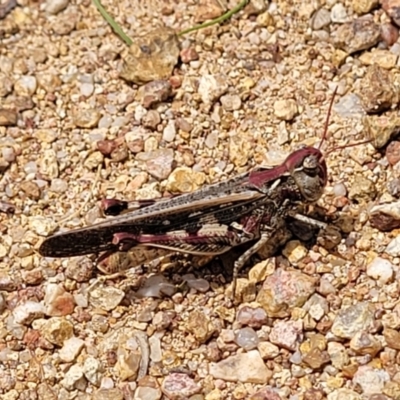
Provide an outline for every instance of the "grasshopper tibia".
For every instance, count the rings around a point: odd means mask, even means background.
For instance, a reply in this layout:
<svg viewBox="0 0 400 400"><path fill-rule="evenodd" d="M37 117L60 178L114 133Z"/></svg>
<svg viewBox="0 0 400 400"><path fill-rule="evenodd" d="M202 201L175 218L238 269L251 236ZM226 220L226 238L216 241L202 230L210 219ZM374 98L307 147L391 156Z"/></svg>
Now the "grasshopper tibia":
<svg viewBox="0 0 400 400"><path fill-rule="evenodd" d="M232 291L232 299L235 300L238 273L241 269L246 263L250 258L252 256L259 250L270 240L271 236L271 232L262 232L259 240L251 247L246 251L235 261L234 266L233 274Z"/></svg>

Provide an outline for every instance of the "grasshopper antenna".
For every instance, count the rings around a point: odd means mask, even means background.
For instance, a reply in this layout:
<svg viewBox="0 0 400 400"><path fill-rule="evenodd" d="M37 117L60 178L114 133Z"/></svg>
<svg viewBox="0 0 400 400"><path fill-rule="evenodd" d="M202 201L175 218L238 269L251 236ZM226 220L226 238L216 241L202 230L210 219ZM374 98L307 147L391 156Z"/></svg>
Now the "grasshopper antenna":
<svg viewBox="0 0 400 400"><path fill-rule="evenodd" d="M326 139L327 135L328 128L330 120L331 113L336 95L337 94L338 86L336 86L333 92L331 100L329 105L328 112L324 127L324 132L320 143L318 147L318 150L320 150L322 146Z"/></svg>
<svg viewBox="0 0 400 400"><path fill-rule="evenodd" d="M327 117L325 123L323 136L319 145L318 148L320 150L327 137L327 133L330 120L331 113L336 95L337 94L338 86L336 86L333 92L333 94L329 105ZM323 157L323 159L333 152L336 151L364 144L371 143L372 139L367 140L355 143L353 143L341 146L337 146L327 150L326 154Z"/></svg>
<svg viewBox="0 0 400 400"><path fill-rule="evenodd" d="M354 147L359 145L371 143L372 141L372 139L367 139L367 140L359 142L347 144L347 145L338 146L334 147L326 152L326 156L325 157L332 153L332 152L344 149L351 147Z"/></svg>

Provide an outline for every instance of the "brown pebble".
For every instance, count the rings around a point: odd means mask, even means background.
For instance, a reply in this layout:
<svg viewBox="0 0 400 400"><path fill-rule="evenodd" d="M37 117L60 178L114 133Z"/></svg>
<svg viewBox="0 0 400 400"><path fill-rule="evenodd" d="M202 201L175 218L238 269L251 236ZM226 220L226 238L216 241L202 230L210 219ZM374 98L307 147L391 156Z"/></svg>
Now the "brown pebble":
<svg viewBox="0 0 400 400"><path fill-rule="evenodd" d="M116 141L114 140L101 140L96 143L98 149L104 156L108 156L116 149L117 145Z"/></svg>
<svg viewBox="0 0 400 400"><path fill-rule="evenodd" d="M386 155L388 162L392 165L393 165L397 164L400 160L400 142L398 141L393 141L387 146L386 151Z"/></svg>
<svg viewBox="0 0 400 400"><path fill-rule="evenodd" d="M177 75L176 75L169 77L169 81L171 85L171 86L173 89L177 89L177 88L181 87L182 83L182 77Z"/></svg>
<svg viewBox="0 0 400 400"><path fill-rule="evenodd" d="M397 0L381 0L380 2L383 10L385 11L390 18L392 18L395 23L400 26L400 16L399 18L400 12L400 2Z"/></svg>
<svg viewBox="0 0 400 400"><path fill-rule="evenodd" d="M397 27L390 23L385 23L381 25L381 37L383 41L388 45L386 46L391 46L395 43L396 43L399 36L399 31Z"/></svg>
<svg viewBox="0 0 400 400"><path fill-rule="evenodd" d="M325 398L324 392L320 389L310 388L304 394L304 400L321 400Z"/></svg>
<svg viewBox="0 0 400 400"><path fill-rule="evenodd" d="M396 330L388 328L386 328L383 332L384 337L388 346L396 350L400 350L400 333Z"/></svg>
<svg viewBox="0 0 400 400"><path fill-rule="evenodd" d="M186 119L182 118L177 118L176 121L176 127L181 130L185 132L189 132L191 131L193 127Z"/></svg>
<svg viewBox="0 0 400 400"><path fill-rule="evenodd" d="M168 99L171 95L171 91L172 87L170 82L165 80L157 80L148 83L141 87L138 92L138 97L141 101L144 108L148 109L155 105Z"/></svg>
<svg viewBox="0 0 400 400"><path fill-rule="evenodd" d="M112 151L111 156L112 162L117 163L125 161L129 156L128 150L126 146L122 146L118 147Z"/></svg>
<svg viewBox="0 0 400 400"><path fill-rule="evenodd" d="M75 125L80 128L85 128L87 129L96 127L101 117L101 114L95 109L81 109L77 108L73 111L72 116L72 118Z"/></svg>
<svg viewBox="0 0 400 400"><path fill-rule="evenodd" d="M37 347L38 342L41 336L39 331L31 329L27 331L23 338L23 342L26 344L27 344L28 348L33 348Z"/></svg>
<svg viewBox="0 0 400 400"><path fill-rule="evenodd" d="M29 271L25 271L22 276L25 283L29 285L35 285L40 284L43 280L43 273L41 269L37 268Z"/></svg>
<svg viewBox="0 0 400 400"><path fill-rule="evenodd" d="M345 196L340 196L333 199L333 205L337 208L342 208L346 206L349 202L348 198Z"/></svg>
<svg viewBox="0 0 400 400"><path fill-rule="evenodd" d="M75 307L75 303L73 297L70 293L64 293L57 296L56 298L52 299L51 303L47 309L47 315L59 317L69 315L73 312Z"/></svg>
<svg viewBox="0 0 400 400"><path fill-rule="evenodd" d="M65 274L67 278L74 280L78 282L87 282L93 274L94 266L92 261L86 258L87 259L78 258L74 258L68 265Z"/></svg>
<svg viewBox="0 0 400 400"><path fill-rule="evenodd" d="M193 48L189 48L181 50L180 55L181 59L183 63L188 63L199 59L199 55L195 49Z"/></svg>
<svg viewBox="0 0 400 400"><path fill-rule="evenodd" d="M381 213L377 213L370 215L369 220L372 227L379 230L383 232L387 232L396 229L400 228L400 221L392 216L379 212Z"/></svg>
<svg viewBox="0 0 400 400"><path fill-rule="evenodd" d="M174 12L174 8L171 6L163 6L163 8L161 10L161 14L165 16L168 16L173 14Z"/></svg>
<svg viewBox="0 0 400 400"><path fill-rule="evenodd" d="M250 400L282 400L281 396L277 393L271 388L267 387L261 389L252 395L249 399Z"/></svg>
<svg viewBox="0 0 400 400"><path fill-rule="evenodd" d="M400 197L400 179L398 178L392 180L387 183L387 187L388 191L392 196L397 198Z"/></svg>
<svg viewBox="0 0 400 400"><path fill-rule="evenodd" d="M247 306L243 306L238 312L237 316L237 320L240 324L245 325L256 328L259 328L267 323L267 315L264 309L260 307L254 308Z"/></svg>
<svg viewBox="0 0 400 400"><path fill-rule="evenodd" d="M37 184L32 181L25 181L21 183L20 187L23 192L30 198L36 200L38 200L40 198L41 194L40 190Z"/></svg>
<svg viewBox="0 0 400 400"><path fill-rule="evenodd" d="M0 109L0 126L15 126L17 123L18 116L16 111L15 110L7 109Z"/></svg>
<svg viewBox="0 0 400 400"><path fill-rule="evenodd" d="M144 127L152 129L156 129L161 120L160 114L155 110L149 110L143 118L142 123ZM142 149L138 151L135 152L143 151L142 150Z"/></svg>
<svg viewBox="0 0 400 400"><path fill-rule="evenodd" d="M127 145L130 151L135 154L138 153L142 152L144 148L144 140L140 138L138 138L128 142L127 141Z"/></svg>

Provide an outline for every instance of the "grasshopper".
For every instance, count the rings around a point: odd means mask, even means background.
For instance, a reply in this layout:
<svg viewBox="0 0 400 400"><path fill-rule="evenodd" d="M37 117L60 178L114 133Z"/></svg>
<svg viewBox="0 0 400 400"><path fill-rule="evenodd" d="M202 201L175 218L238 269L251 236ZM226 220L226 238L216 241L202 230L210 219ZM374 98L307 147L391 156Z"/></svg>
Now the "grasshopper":
<svg viewBox="0 0 400 400"><path fill-rule="evenodd" d="M297 209L300 205L315 203L322 195L327 182L327 168L324 157L320 149L325 139L335 94L331 100L325 125L325 132L318 148L307 146L291 153L282 164L274 167L260 167L222 182L206 186L194 192L178 195L170 198L129 202L112 199L103 200L102 206L105 214L114 216L102 222L86 227L52 235L41 244L39 252L44 257L70 257L102 252L106 255L119 251L135 250L140 251L144 248L164 250L201 256L215 256L223 254L233 247L249 242L255 242L234 262L233 285L233 293L238 272L252 256L272 238L275 232L285 226L289 217L296 215Z"/></svg>

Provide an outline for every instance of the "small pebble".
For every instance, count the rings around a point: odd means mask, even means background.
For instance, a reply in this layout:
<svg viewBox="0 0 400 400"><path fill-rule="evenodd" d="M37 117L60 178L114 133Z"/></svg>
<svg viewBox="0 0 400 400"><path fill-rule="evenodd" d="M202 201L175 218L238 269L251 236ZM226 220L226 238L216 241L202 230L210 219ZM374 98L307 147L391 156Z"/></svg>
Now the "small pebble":
<svg viewBox="0 0 400 400"><path fill-rule="evenodd" d="M346 196L347 192L346 186L342 183L336 183L333 187L333 191L334 195L338 197L342 196Z"/></svg>
<svg viewBox="0 0 400 400"><path fill-rule="evenodd" d="M105 114L99 119L98 126L99 129L104 128L106 129L111 127L113 121L111 116L107 114Z"/></svg>
<svg viewBox="0 0 400 400"><path fill-rule="evenodd" d="M218 132L212 132L206 136L205 145L209 148L211 149L216 147L218 144Z"/></svg>
<svg viewBox="0 0 400 400"><path fill-rule="evenodd" d="M359 18L343 24L339 27L335 33L334 41L335 45L350 54L370 48L377 44L380 39L380 27L376 24L372 18Z"/></svg>
<svg viewBox="0 0 400 400"><path fill-rule="evenodd" d="M371 366L360 366L355 374L353 378L353 382L361 387L364 395L369 396L378 393L382 393L382 391L386 382L389 382L390 376L387 371L380 368L374 368Z"/></svg>
<svg viewBox="0 0 400 400"><path fill-rule="evenodd" d="M170 120L165 128L164 127L162 139L168 142L172 142L175 138L176 134L175 122L174 120Z"/></svg>
<svg viewBox="0 0 400 400"><path fill-rule="evenodd" d="M65 374L64 378L60 381L62 386L69 391L77 390L82 391L86 390L87 383L83 373L83 369L79 364L74 364Z"/></svg>
<svg viewBox="0 0 400 400"><path fill-rule="evenodd" d="M144 35L137 35L128 49L123 54L123 63L119 75L126 80L141 85L159 80L168 79L172 74L173 69L178 61L180 49L178 35L171 27L161 26L156 29L149 31Z"/></svg>
<svg viewBox="0 0 400 400"><path fill-rule="evenodd" d="M275 22L273 16L267 11L257 16L256 21L259 26L264 27L274 26Z"/></svg>
<svg viewBox="0 0 400 400"><path fill-rule="evenodd" d="M287 121L291 121L296 115L298 111L296 102L294 100L288 99L290 100L279 100L275 101L274 106L274 112L276 116L280 119Z"/></svg>
<svg viewBox="0 0 400 400"><path fill-rule="evenodd" d="M172 87L170 83L165 80L159 80L153 81L148 83L140 88L138 92L138 98L141 102L142 106L146 109L149 109L159 103L167 100L171 96L172 92Z"/></svg>
<svg viewBox="0 0 400 400"><path fill-rule="evenodd" d="M60 359L65 362L73 362L79 354L83 348L85 343L82 339L75 337L71 337L64 342L63 346L60 350L59 355L60 355Z"/></svg>
<svg viewBox="0 0 400 400"><path fill-rule="evenodd" d="M303 331L302 321L298 320L299 321L279 321L275 323L271 331L270 336L270 342L280 347L286 348L291 351L294 351L299 343L302 341L302 329Z"/></svg>
<svg viewBox="0 0 400 400"><path fill-rule="evenodd" d="M359 302L354 305L350 306L339 311L335 318L331 329L333 334L341 338L351 339L357 332L363 330L367 330L371 327L374 320L374 316L372 308L369 303L365 302Z"/></svg>
<svg viewBox="0 0 400 400"><path fill-rule="evenodd" d="M399 257L400 255L400 236L396 236L395 238L390 241L386 248L386 253L394 257Z"/></svg>
<svg viewBox="0 0 400 400"><path fill-rule="evenodd" d="M361 331L357 332L350 342L350 348L358 354L361 355L370 355L374 358L378 352L382 349L382 345L380 341L375 337L371 334L366 332Z"/></svg>
<svg viewBox="0 0 400 400"><path fill-rule="evenodd" d="M240 329L236 332L235 337L235 342L242 348L247 351L253 350L254 349L258 347L259 341L257 334L252 328L248 327Z"/></svg>
<svg viewBox="0 0 400 400"><path fill-rule="evenodd" d="M354 11L358 14L366 14L373 10L374 8L378 6L379 2L379 0L353 0L352 3L352 7Z"/></svg>
<svg viewBox="0 0 400 400"><path fill-rule="evenodd" d="M136 293L139 298L144 297L151 297L160 298L164 296L170 297L176 292L177 288L173 284L166 280L166 278L160 275L154 275L147 279L145 283ZM154 324L157 325L157 323L153 321ZM168 324L171 322L169 320Z"/></svg>
<svg viewBox="0 0 400 400"><path fill-rule="evenodd" d="M31 181L25 181L21 183L20 187L21 189L29 198L37 200L40 198L41 194L40 188L39 187L35 182Z"/></svg>
<svg viewBox="0 0 400 400"><path fill-rule="evenodd" d="M50 342L58 346L63 346L64 342L69 339L73 336L73 324L65 319L64 317L53 317L46 321L46 322L42 329L43 336Z"/></svg>
<svg viewBox="0 0 400 400"><path fill-rule="evenodd" d="M346 9L343 5L342 3L337 3L332 7L331 12L331 18L332 22L337 23L342 23L347 22L348 18Z"/></svg>
<svg viewBox="0 0 400 400"><path fill-rule="evenodd" d="M36 319L42 318L45 313L45 309L43 305L37 302L32 301L28 301L18 306L13 310L13 314L14 320L17 324L29 325Z"/></svg>
<svg viewBox="0 0 400 400"><path fill-rule="evenodd" d="M68 185L66 181L61 179L56 178L51 181L50 190L54 192L61 193L63 193L67 191L68 189Z"/></svg>
<svg viewBox="0 0 400 400"><path fill-rule="evenodd" d="M183 63L188 63L199 59L199 55L194 48L190 47L182 50L181 49L180 56L180 57Z"/></svg>
<svg viewBox="0 0 400 400"><path fill-rule="evenodd" d="M57 14L62 11L68 6L69 2L69 0L47 0L46 2L45 9L47 12L54 15Z"/></svg>
<svg viewBox="0 0 400 400"><path fill-rule="evenodd" d="M3 126L14 126L17 124L18 116L17 112L14 110L8 109L4 109L0 108L0 127Z"/></svg>
<svg viewBox="0 0 400 400"><path fill-rule="evenodd" d="M29 225L30 229L40 236L47 236L55 230L57 226L56 222L52 219L47 218L39 216L35 216L37 217L30 217L29 220Z"/></svg>
<svg viewBox="0 0 400 400"><path fill-rule="evenodd" d="M192 277L183 276L182 278L186 281L189 287L196 290L201 293L204 293L208 291L210 287L210 283L207 280L199 278L199 279Z"/></svg>
<svg viewBox="0 0 400 400"><path fill-rule="evenodd" d="M282 252L284 256L288 258L289 262L292 264L296 264L302 260L307 254L308 253L307 249L301 242L297 240L293 240L288 242Z"/></svg>
<svg viewBox="0 0 400 400"><path fill-rule="evenodd" d="M367 275L377 280L382 284L386 284L392 279L394 270L393 271L393 266L391 262L380 257L376 257L371 263L367 265Z"/></svg>
<svg viewBox="0 0 400 400"><path fill-rule="evenodd" d="M391 180L387 183L387 188L389 193L394 197L399 198L400 194L400 179L396 178Z"/></svg>
<svg viewBox="0 0 400 400"><path fill-rule="evenodd" d="M148 110L146 114L143 116L142 121L144 127L153 129L155 130L160 122L161 122L161 119L159 113L155 110Z"/></svg>
<svg viewBox="0 0 400 400"><path fill-rule="evenodd" d="M386 149L386 155L388 162L392 165L393 165L397 164L400 160L400 142L398 141L393 141L391 142L390 142Z"/></svg>
<svg viewBox="0 0 400 400"><path fill-rule="evenodd" d="M31 96L36 92L37 86L37 81L35 76L22 76L20 79L15 82L14 89L17 94L21 96Z"/></svg>
<svg viewBox="0 0 400 400"><path fill-rule="evenodd" d="M104 373L103 370L103 366L101 362L97 359L93 357L89 356L85 358L85 359L83 367L83 372L85 377L89 382L95 386L99 386L101 382L101 379Z"/></svg>
<svg viewBox="0 0 400 400"><path fill-rule="evenodd" d="M210 106L216 102L228 89L228 84L225 76L221 75L202 75L199 82L198 92L202 99L202 100L206 105Z"/></svg>
<svg viewBox="0 0 400 400"><path fill-rule="evenodd" d="M124 291L118 289L113 287L100 287L90 292L90 303L95 307L97 307L106 311L111 311L120 304L125 295Z"/></svg>
<svg viewBox="0 0 400 400"><path fill-rule="evenodd" d="M82 96L89 97L93 94L94 90L94 86L92 83L86 82L82 82L80 85L80 92Z"/></svg>
<svg viewBox="0 0 400 400"><path fill-rule="evenodd" d="M13 86L13 82L7 76L0 74L0 98L2 97L6 97L8 94L12 92Z"/></svg>
<svg viewBox="0 0 400 400"><path fill-rule="evenodd" d="M397 42L399 35L399 29L392 24L390 23L385 23L381 25L381 34L382 38L387 45L387 46L391 46L395 44Z"/></svg>
<svg viewBox="0 0 400 400"><path fill-rule="evenodd" d="M312 18L311 25L313 30L320 30L327 26L331 23L331 13L325 8L320 8L320 9L316 11Z"/></svg>
<svg viewBox="0 0 400 400"><path fill-rule="evenodd" d="M315 290L314 280L307 275L298 271L286 271L281 268L279 268L265 280L263 285L257 296L257 302L261 304L268 316L273 317L283 318L290 315L290 310L294 307L301 307L314 292Z"/></svg>
<svg viewBox="0 0 400 400"><path fill-rule="evenodd" d="M51 316L61 316L70 315L74 311L75 303L73 297L70 293L66 292L62 286L55 284L50 284L46 286L46 291L44 300L44 304L46 307L46 315Z"/></svg>
<svg viewBox="0 0 400 400"><path fill-rule="evenodd" d="M225 95L220 98L220 100L222 105L225 110L230 111L239 110L241 107L241 100L239 96L237 95Z"/></svg>
<svg viewBox="0 0 400 400"><path fill-rule="evenodd" d="M201 385L193 380L189 375L181 373L169 373L164 379L162 383L162 390L165 395L169 398L187 398L191 397L197 393L201 393Z"/></svg>
<svg viewBox="0 0 400 400"><path fill-rule="evenodd" d="M262 341L260 342L259 342L257 347L263 360L273 359L274 358L278 356L280 352L279 347L269 342L266 342Z"/></svg>
<svg viewBox="0 0 400 400"><path fill-rule="evenodd" d="M243 325L247 325L253 328L259 328L267 323L267 315L264 309L260 307L254 308L248 306L244 306L239 310L236 318L239 323Z"/></svg>
<svg viewBox="0 0 400 400"><path fill-rule="evenodd" d="M144 162L146 170L148 173L157 179L162 180L168 178L172 170L172 164L174 160L174 151L171 149L160 149L158 150L148 151L136 154L136 160Z"/></svg>
<svg viewBox="0 0 400 400"><path fill-rule="evenodd" d="M217 363L211 363L209 371L210 375L215 378L235 382L266 384L272 375L272 371L267 368L262 358L257 350L252 350L245 353L240 353L226 358Z"/></svg>
<svg viewBox="0 0 400 400"><path fill-rule="evenodd" d="M80 128L92 128L96 127L101 117L101 115L98 110L94 109L86 109L78 108L76 109L75 109L72 115L73 120L76 126Z"/></svg>

